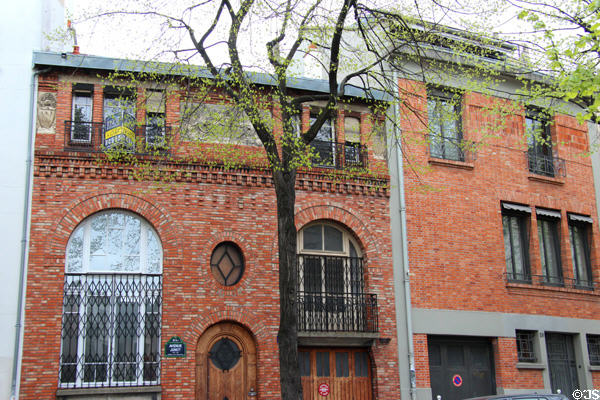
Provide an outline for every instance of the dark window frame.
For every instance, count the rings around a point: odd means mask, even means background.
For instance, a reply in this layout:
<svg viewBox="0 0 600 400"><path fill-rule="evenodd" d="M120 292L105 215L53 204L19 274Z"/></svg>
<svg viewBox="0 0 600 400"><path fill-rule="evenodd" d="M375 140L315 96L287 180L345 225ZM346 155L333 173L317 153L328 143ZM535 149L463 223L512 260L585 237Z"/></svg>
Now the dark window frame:
<svg viewBox="0 0 600 400"><path fill-rule="evenodd" d="M536 331L524 330L516 330L516 338L517 356L519 362L536 363L538 360L536 349L535 342Z"/></svg>
<svg viewBox="0 0 600 400"><path fill-rule="evenodd" d="M554 177L557 173L554 161L554 154L552 141L551 124L551 117L548 113L541 109L532 107L527 107L525 115L525 132L528 148L527 152L528 156L529 172L536 174Z"/></svg>
<svg viewBox="0 0 600 400"><path fill-rule="evenodd" d="M465 154L462 146L464 138L462 119L462 104L463 93L455 89L440 87L429 87L427 91L427 100L429 152L431 157L436 158L455 161L465 161ZM443 110L445 107L453 109L449 113L454 119L454 128L447 132L444 119ZM440 149L435 149L437 144Z"/></svg>
<svg viewBox="0 0 600 400"><path fill-rule="evenodd" d="M573 266L573 271L574 283L576 287L589 288L593 289L593 275L591 263L591 251L590 234L592 227L591 223L573 219L573 214L568 214L569 234L570 244ZM575 235L579 234L579 241L582 245L582 248L578 248L576 245ZM579 265L580 252L583 252L584 265Z"/></svg>
<svg viewBox="0 0 600 400"><path fill-rule="evenodd" d="M595 366L600 366L600 335L593 334L589 334L585 336L587 340L588 353L590 365Z"/></svg>
<svg viewBox="0 0 600 400"><path fill-rule="evenodd" d="M537 217L538 236L540 251L540 258L542 270L542 274L544 278L544 284L549 285L560 286L564 286L564 277L562 267L560 239L560 225L561 219L540 214L538 210ZM557 275L551 275L552 266L547 261L553 258L548 256L554 253L553 257L556 263L555 267ZM544 228L546 223L549 227L548 232ZM547 238L546 232L552 236Z"/></svg>
<svg viewBox="0 0 600 400"><path fill-rule="evenodd" d="M505 254L506 267L508 280L511 281L526 282L531 283L530 244L530 213L515 210L507 208L507 203L502 203L502 213L503 235L506 250L506 231L508 228L508 239L510 243L511 255ZM517 272L517 261L515 258L515 249L517 245L520 247L522 262L521 268L522 272ZM513 225L511 222L517 218L517 226L518 244L514 242Z"/></svg>

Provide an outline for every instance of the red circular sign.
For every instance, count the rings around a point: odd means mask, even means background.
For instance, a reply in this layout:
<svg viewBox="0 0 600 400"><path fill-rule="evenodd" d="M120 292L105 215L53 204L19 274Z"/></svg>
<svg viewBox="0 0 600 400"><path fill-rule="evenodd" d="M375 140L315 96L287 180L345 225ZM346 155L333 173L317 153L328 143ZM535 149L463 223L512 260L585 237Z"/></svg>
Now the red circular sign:
<svg viewBox="0 0 600 400"><path fill-rule="evenodd" d="M462 385L463 381L461 376L457 374L453 376L452 381L452 382L455 387L459 387Z"/></svg>
<svg viewBox="0 0 600 400"><path fill-rule="evenodd" d="M323 383L319 385L318 389L318 393L322 396L328 396L330 391L329 385L327 383Z"/></svg>

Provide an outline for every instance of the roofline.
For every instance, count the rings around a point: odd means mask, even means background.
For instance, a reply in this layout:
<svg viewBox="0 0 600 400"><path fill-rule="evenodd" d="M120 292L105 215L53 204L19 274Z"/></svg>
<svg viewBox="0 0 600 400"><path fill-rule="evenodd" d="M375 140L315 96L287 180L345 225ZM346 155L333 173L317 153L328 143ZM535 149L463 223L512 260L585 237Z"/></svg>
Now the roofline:
<svg viewBox="0 0 600 400"><path fill-rule="evenodd" d="M33 51L33 66L44 66L101 70L108 71L123 71L139 73L156 73L170 75L193 76L200 78L213 78L212 74L205 67L194 65L180 65L171 63L113 58L92 55L54 52ZM329 81L302 77L294 77L287 80L287 84L289 88L314 92L329 93ZM375 89L363 90L353 86L346 86L345 96L365 99L369 98L380 101L391 101L392 97L386 92ZM271 74L251 71L246 74L255 84L269 86L277 86L277 82Z"/></svg>

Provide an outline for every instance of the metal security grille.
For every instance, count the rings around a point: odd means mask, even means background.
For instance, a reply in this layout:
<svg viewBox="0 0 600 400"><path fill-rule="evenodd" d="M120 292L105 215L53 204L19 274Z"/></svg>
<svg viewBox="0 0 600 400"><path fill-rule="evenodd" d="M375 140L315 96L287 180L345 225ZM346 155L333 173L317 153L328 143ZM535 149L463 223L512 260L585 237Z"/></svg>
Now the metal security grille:
<svg viewBox="0 0 600 400"><path fill-rule="evenodd" d="M535 352L534 345L535 335L535 331L531 331L517 330L516 333L516 338L518 358L519 362L537 362L537 358Z"/></svg>
<svg viewBox="0 0 600 400"><path fill-rule="evenodd" d="M93 387L155 385L160 383L160 344L162 289L162 275L100 274L66 274L65 279L63 305L61 351L59 378L60 387Z"/></svg>
<svg viewBox="0 0 600 400"><path fill-rule="evenodd" d="M588 351L589 355L590 365L600 366L600 335L587 335Z"/></svg>
<svg viewBox="0 0 600 400"><path fill-rule="evenodd" d="M335 331L358 332L377 332L378 328L377 303L377 295L364 293L363 264L362 258L355 257L310 255L299 255L298 281L299 285L298 296L299 330L304 331Z"/></svg>

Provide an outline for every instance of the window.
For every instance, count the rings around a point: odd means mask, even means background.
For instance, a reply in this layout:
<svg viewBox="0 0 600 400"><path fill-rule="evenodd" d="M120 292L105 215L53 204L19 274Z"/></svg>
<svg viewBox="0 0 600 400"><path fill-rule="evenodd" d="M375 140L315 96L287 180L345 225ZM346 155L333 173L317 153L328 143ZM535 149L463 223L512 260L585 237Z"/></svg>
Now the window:
<svg viewBox="0 0 600 400"><path fill-rule="evenodd" d="M431 157L459 161L464 161L465 157L462 147L461 108L460 106L461 98L461 94L447 90L430 89L427 94L430 152Z"/></svg>
<svg viewBox="0 0 600 400"><path fill-rule="evenodd" d="M516 338L518 361L521 362L526 362L533 363L537 362L537 359L535 349L535 341L536 331L520 330L516 330Z"/></svg>
<svg viewBox="0 0 600 400"><path fill-rule="evenodd" d="M363 265L363 260L354 241L348 233L333 225L322 223L306 226L299 234L299 275L300 315L302 330L341 330L352 331L372 328L367 320L367 308L370 304L364 292Z"/></svg>
<svg viewBox="0 0 600 400"><path fill-rule="evenodd" d="M528 109L525 118L525 131L528 147L529 171L535 174L550 176L555 176L555 169L553 155L549 120L548 115L540 110L534 109Z"/></svg>
<svg viewBox="0 0 600 400"><path fill-rule="evenodd" d="M221 284L227 286L232 286L239 282L244 272L244 262L242 253L238 246L231 242L222 242L214 250L211 257L211 270L216 280Z"/></svg>
<svg viewBox="0 0 600 400"><path fill-rule="evenodd" d="M73 84L72 107L72 120L70 136L70 143L78 145L89 145L92 141L92 108L93 100L92 96L93 90L93 85L83 84Z"/></svg>
<svg viewBox="0 0 600 400"><path fill-rule="evenodd" d="M362 165L361 158L360 129L361 122L359 117L347 116L344 119L344 133L345 137L344 152L344 161L346 166L358 166Z"/></svg>
<svg viewBox="0 0 600 400"><path fill-rule="evenodd" d="M563 285L563 281L561 261L559 231L559 224L561 215L559 211L536 208L537 220L537 226L543 277L546 284Z"/></svg>
<svg viewBox="0 0 600 400"><path fill-rule="evenodd" d="M529 221L531 210L529 207L510 203L502 203L502 218L506 266L508 280L530 282L531 278L529 258Z"/></svg>
<svg viewBox="0 0 600 400"><path fill-rule="evenodd" d="M104 106L103 110L104 130L103 144L105 148L120 148L131 149L135 148L136 137L135 136L136 122L135 99L133 92L124 88L110 87L106 87L105 90Z"/></svg>
<svg viewBox="0 0 600 400"><path fill-rule="evenodd" d="M111 210L98 213L84 220L72 233L66 248L66 268L64 290L59 383L63 387L129 386L158 384L160 375L160 344L162 285L162 249L158 236L148 223L134 214L125 211Z"/></svg>
<svg viewBox="0 0 600 400"><path fill-rule="evenodd" d="M571 247L571 252L573 263L574 280L576 287L593 288L593 280L591 268L590 253L590 242L589 244L592 220L589 216L585 216L574 214L568 214L569 224L569 231Z"/></svg>
<svg viewBox="0 0 600 400"><path fill-rule="evenodd" d="M591 365L600 366L600 335L587 334L588 351L590 364Z"/></svg>
<svg viewBox="0 0 600 400"><path fill-rule="evenodd" d="M146 91L147 96L146 101L146 118L145 139L146 149L157 149L164 148L166 144L165 107L165 94L164 90L150 89Z"/></svg>
<svg viewBox="0 0 600 400"><path fill-rule="evenodd" d="M313 163L318 166L335 166L336 150L334 124L332 119L326 119L311 143L311 145L314 149L316 153ZM310 114L310 126L317 120L317 114Z"/></svg>

